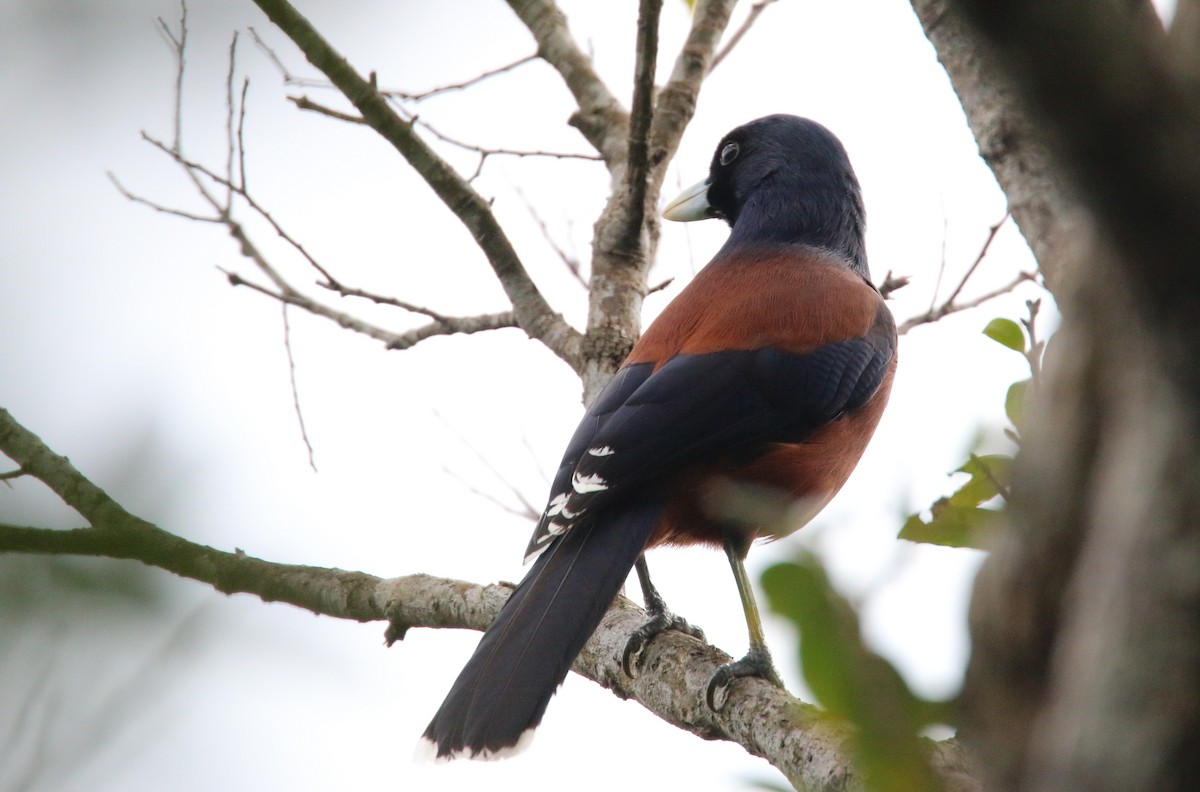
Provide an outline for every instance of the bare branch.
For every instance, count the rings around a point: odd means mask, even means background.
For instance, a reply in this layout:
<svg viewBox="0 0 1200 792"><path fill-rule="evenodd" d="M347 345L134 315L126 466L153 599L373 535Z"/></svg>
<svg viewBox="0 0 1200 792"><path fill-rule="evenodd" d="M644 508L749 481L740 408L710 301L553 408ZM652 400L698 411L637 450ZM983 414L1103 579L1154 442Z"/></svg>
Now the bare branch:
<svg viewBox="0 0 1200 792"><path fill-rule="evenodd" d="M286 0L254 0L279 28L293 40L310 62L324 73L359 111L367 123L398 150L470 232L487 257L511 302L520 327L576 369L580 366L580 334L568 325L561 316L553 311L528 274L486 200L416 135L411 124L398 116L372 82L363 79Z"/></svg>
<svg viewBox="0 0 1200 792"><path fill-rule="evenodd" d="M1049 285L1055 289L1062 272L1075 258L1077 251L1087 246L1091 228L1090 216L1050 162L1042 140L1021 105L991 45L968 24L961 10L949 0L910 0L913 7L960 100L984 161L989 165L1008 200L1008 208L1030 246Z"/></svg>
<svg viewBox="0 0 1200 792"><path fill-rule="evenodd" d="M925 312L909 319L900 326L898 332L902 334L921 324L932 323L950 314L976 307L996 297L1010 292L1023 282L1037 280L1037 273L1021 272L1008 284L971 300L962 303L956 302L963 289L975 273L987 254L999 231L1011 215L1007 213L998 222L989 227L989 232L978 254L949 296L939 306L936 292L940 286L942 275L946 266L945 246L944 242L941 265L930 308ZM894 279L890 270L880 291L885 298L891 291L908 284L909 278Z"/></svg>
<svg viewBox="0 0 1200 792"><path fill-rule="evenodd" d="M947 302L922 314L910 318L899 326L897 332L903 334L920 325L935 322L948 315L977 307L995 298L1013 291L1016 287L1025 282L1038 282L1038 273L1021 271L1012 281L1004 285L970 300L959 303Z"/></svg>
<svg viewBox="0 0 1200 792"><path fill-rule="evenodd" d="M655 285L648 287L645 292L646 296L663 290L672 284L675 278L668 278Z"/></svg>
<svg viewBox="0 0 1200 792"><path fill-rule="evenodd" d="M636 259L645 255L642 237L648 210L647 203L649 170L649 135L653 117L653 96L658 47L658 33L662 0L640 0L637 28L636 57L632 112L630 118L626 165L620 187L621 196L616 199L624 209L618 216L621 227L609 251L616 256Z"/></svg>
<svg viewBox="0 0 1200 792"><path fill-rule="evenodd" d="M582 274L582 266L578 256L568 252L554 238L547 224L518 186L516 190L518 196L541 232L543 237L576 280L586 289L588 285Z"/></svg>
<svg viewBox="0 0 1200 792"><path fill-rule="evenodd" d="M559 72L580 109L569 122L579 130L610 167L624 161L626 141L624 135L629 123L628 113L596 73L591 62L571 36L565 16L552 0L508 0L508 4L530 31L538 45L538 55Z"/></svg>
<svg viewBox="0 0 1200 792"><path fill-rule="evenodd" d="M345 297L353 297L365 299L380 305L386 305L399 308L408 312L421 314L442 322L451 321L448 317L433 310L394 298L369 292L358 288L348 287L341 282L317 282L318 286L335 292Z"/></svg>
<svg viewBox="0 0 1200 792"><path fill-rule="evenodd" d="M284 335L284 342L289 372L289 378L293 399L294 410L298 423L302 439L306 448L310 466L313 472L317 472L313 447L306 428L300 402L297 382L295 361L291 342L290 325L287 311L288 307L287 303L283 303L281 307Z"/></svg>
<svg viewBox="0 0 1200 792"><path fill-rule="evenodd" d="M520 509L514 508L468 483L465 479L444 466L442 468L475 494L488 500L511 514L536 522L541 514L542 510L534 506L515 483L505 476L498 467L489 460L474 444L469 441L438 411L434 410L435 416L455 437L510 493L521 505Z"/></svg>
<svg viewBox="0 0 1200 792"><path fill-rule="evenodd" d="M236 273L222 270L232 286L241 286L288 305L292 305L332 321L344 328L383 342L388 350L402 350L410 348L421 341L436 336L456 334L471 334L490 330L519 327L512 312L505 312L464 317L443 317L423 326L404 332L389 331L347 313L332 308L296 290L284 281L277 291L245 279ZM251 244L243 253L267 268L270 273L275 272Z"/></svg>
<svg viewBox="0 0 1200 792"><path fill-rule="evenodd" d="M1021 319L1021 323L1025 328L1029 338L1029 347L1025 354L1031 373L1031 381L1035 386L1041 381L1042 363L1042 358L1046 342L1038 337L1036 325L1036 320L1041 304L1041 298L1025 301L1029 317Z"/></svg>
<svg viewBox="0 0 1200 792"><path fill-rule="evenodd" d="M878 288L880 294L883 298L888 299L892 293L910 284L911 280L911 276L895 276L892 270L888 270L883 281Z"/></svg>
<svg viewBox="0 0 1200 792"><path fill-rule="evenodd" d="M188 31L187 22L187 6L185 0L180 0L180 19L179 36L174 35L169 26L162 17L157 19L159 29L171 46L176 57L176 79L174 89L173 120L173 134L174 148L178 150L181 145L182 121L182 103L183 81L185 69L185 54Z"/></svg>
<svg viewBox="0 0 1200 792"><path fill-rule="evenodd" d="M409 92L395 89L389 90L380 90L383 95L393 98L417 102L445 93L463 90L490 78L513 70L537 59L539 55L535 53L524 57L506 65L487 71L472 78L456 83L441 86L421 92Z"/></svg>
<svg viewBox="0 0 1200 792"><path fill-rule="evenodd" d="M229 61L226 84L226 99L227 109L226 132L227 155L226 162L226 179L230 186L227 189L226 201L225 205L227 210L232 207L235 157L239 148L241 126L244 119L244 103L242 118L235 126L235 110L234 87L236 75L236 54L238 35L236 30L232 37L229 49Z"/></svg>
<svg viewBox="0 0 1200 792"><path fill-rule="evenodd" d="M752 6L748 15L741 25L732 35L728 41L714 57L709 71L715 70L720 63L724 60L741 41L746 34L758 19L767 6L773 4L777 0L760 0Z"/></svg>
<svg viewBox="0 0 1200 792"><path fill-rule="evenodd" d="M593 161L602 161L599 155L570 152L559 152L540 150L523 150L487 147L465 142L445 134L424 120L414 116L411 121L415 124L422 127L444 142L460 148L478 153L486 157L495 155L525 157L543 157L561 159L579 159Z"/></svg>
<svg viewBox="0 0 1200 792"><path fill-rule="evenodd" d="M406 349L427 338L436 336L461 333L469 334L491 330L520 327L512 311L466 317L447 317L399 335L395 340L388 344L389 349Z"/></svg>
<svg viewBox="0 0 1200 792"><path fill-rule="evenodd" d="M1012 214L1006 212L1003 218L995 224L989 227L989 233L977 256L945 302L946 306L954 302L987 254L1000 229Z"/></svg>
<svg viewBox="0 0 1200 792"><path fill-rule="evenodd" d="M622 216L631 210L628 190L615 189L597 223L592 245L593 253L587 325L588 355L581 372L584 385L585 401L595 396L612 375L638 337L647 273L655 253L659 234L659 220L653 211L642 214L645 243L631 249L627 229L632 228ZM698 93L716 44L727 22L734 0L701 0L696 7L693 23L668 83L658 93L650 126L645 201L633 211L644 213L644 207L656 204L669 160L676 150L684 127L692 118ZM618 185L627 184L622 161L608 163Z"/></svg>
<svg viewBox="0 0 1200 792"><path fill-rule="evenodd" d="M10 481L27 475L27 471L22 468L17 469L0 473L0 481Z"/></svg>
<svg viewBox="0 0 1200 792"><path fill-rule="evenodd" d="M199 163L188 159L178 152L171 149L143 131L142 138L169 156L191 173L198 173L242 198L272 229L330 283L338 282L305 248L300 242L289 234L264 207L259 204L241 185L236 185ZM233 219L231 206L226 206L218 217L211 220L227 225L232 236L242 243L242 252L253 260L279 287L294 291L292 287L284 283L276 270L271 267L251 243L242 226ZM254 251L256 255L249 255L248 250Z"/></svg>
<svg viewBox="0 0 1200 792"><path fill-rule="evenodd" d="M650 138L650 160L656 170L653 183L660 185L665 168L677 149L684 130L694 115L697 100L702 83L709 72L717 45L728 24L736 0L698 0L694 11L692 27L678 56L669 80L659 91Z"/></svg>
<svg viewBox="0 0 1200 792"><path fill-rule="evenodd" d="M248 29L255 42L256 46L266 55L279 72L284 84L310 88L331 90L335 87L329 81L298 77L292 74L274 50L260 37L255 28L251 25Z"/></svg>
<svg viewBox="0 0 1200 792"><path fill-rule="evenodd" d="M345 286L311 256L301 243L288 234L267 210L256 202L241 186L235 185L202 165L186 158L144 132L143 138L186 168L189 172L199 174L239 196L258 214L325 279L317 285L345 296L356 296L429 316L435 320L431 323L402 333L387 330L345 312L334 309L312 298L294 287L266 257L250 237L243 225L226 209L214 217L204 217L165 207L130 193L110 174L112 181L127 198L160 211L190 219L224 224L239 246L239 251L254 264L276 286L273 290L245 279L240 275L222 269L231 285L244 286L287 305L292 305L335 322L340 326L383 342L388 349L400 350L409 348L430 337L461 333L473 333L518 326L512 312L466 317L447 317L431 310L396 299Z"/></svg>
<svg viewBox="0 0 1200 792"><path fill-rule="evenodd" d="M107 176L116 189L127 199L135 203L146 206L158 212L179 217L197 222L212 223L224 223L223 219L219 217L204 216L182 210L166 207L127 190L112 172L107 172Z"/></svg>
<svg viewBox="0 0 1200 792"><path fill-rule="evenodd" d="M366 124L366 121L360 116L356 116L341 112L315 102L305 95L298 97L288 97L288 101L291 101L298 109L317 112L318 113L332 118L350 123L361 124Z"/></svg>

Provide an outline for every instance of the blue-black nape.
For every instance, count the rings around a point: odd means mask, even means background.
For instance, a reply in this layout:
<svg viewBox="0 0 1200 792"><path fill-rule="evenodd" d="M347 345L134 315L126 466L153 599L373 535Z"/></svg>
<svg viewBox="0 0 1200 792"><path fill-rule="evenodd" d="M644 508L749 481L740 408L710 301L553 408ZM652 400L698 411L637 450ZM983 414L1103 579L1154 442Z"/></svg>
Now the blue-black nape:
<svg viewBox="0 0 1200 792"><path fill-rule="evenodd" d="M860 187L845 149L838 138L824 126L810 119L780 114L757 119L731 131L719 142L710 167L710 184L707 197L712 211L729 222L733 229L728 245L777 242L807 244L832 250L846 257L853 268L869 280L865 246L865 212Z"/></svg>

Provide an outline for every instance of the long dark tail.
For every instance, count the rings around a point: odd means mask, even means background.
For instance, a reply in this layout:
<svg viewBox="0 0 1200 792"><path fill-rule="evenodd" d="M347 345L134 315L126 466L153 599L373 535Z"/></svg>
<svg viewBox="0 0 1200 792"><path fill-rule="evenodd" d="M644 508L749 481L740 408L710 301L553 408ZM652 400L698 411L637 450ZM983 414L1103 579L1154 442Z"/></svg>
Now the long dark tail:
<svg viewBox="0 0 1200 792"><path fill-rule="evenodd" d="M619 591L662 512L658 504L631 504L595 520L576 525L539 557L487 631L423 735L439 757L495 758L522 747L542 718L549 701Z"/></svg>

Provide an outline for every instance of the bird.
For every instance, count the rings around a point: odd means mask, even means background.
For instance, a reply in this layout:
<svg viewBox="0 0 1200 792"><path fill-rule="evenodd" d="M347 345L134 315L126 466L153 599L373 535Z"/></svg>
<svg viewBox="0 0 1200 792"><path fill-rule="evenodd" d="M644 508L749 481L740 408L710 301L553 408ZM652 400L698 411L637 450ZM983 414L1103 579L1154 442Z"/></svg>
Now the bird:
<svg viewBox="0 0 1200 792"><path fill-rule="evenodd" d="M525 748L576 657L623 586L631 570L636 568L650 620L629 638L622 660L626 674L636 675L646 648L664 629L703 634L670 611L650 579L644 551L655 546L701 544L723 549L731 565L747 620L750 649L744 657L718 668L705 693L709 707L719 710L736 678L755 675L781 686L768 651L744 560L753 541L784 537L812 519L842 487L868 444L888 399L898 359L894 317L870 279L865 246L865 209L859 184L844 146L830 130L810 119L780 114L762 117L729 131L716 146L707 178L684 192L663 211L664 218L684 222L718 217L730 225L730 236L713 258L652 322L608 384L591 403L568 445L526 552L531 567L482 638L423 735L421 748L436 758L500 759Z"/></svg>

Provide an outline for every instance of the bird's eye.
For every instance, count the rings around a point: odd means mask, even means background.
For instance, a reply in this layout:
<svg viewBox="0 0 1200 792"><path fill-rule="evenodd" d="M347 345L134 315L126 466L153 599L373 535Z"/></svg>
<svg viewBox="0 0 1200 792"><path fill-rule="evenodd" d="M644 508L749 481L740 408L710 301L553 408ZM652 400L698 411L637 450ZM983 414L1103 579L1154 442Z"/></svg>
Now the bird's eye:
<svg viewBox="0 0 1200 792"><path fill-rule="evenodd" d="M719 159L720 165L725 166L729 165L739 155L739 145L735 142L729 142L722 148Z"/></svg>

